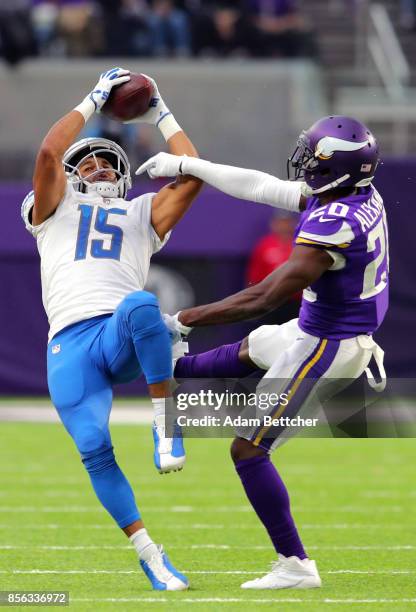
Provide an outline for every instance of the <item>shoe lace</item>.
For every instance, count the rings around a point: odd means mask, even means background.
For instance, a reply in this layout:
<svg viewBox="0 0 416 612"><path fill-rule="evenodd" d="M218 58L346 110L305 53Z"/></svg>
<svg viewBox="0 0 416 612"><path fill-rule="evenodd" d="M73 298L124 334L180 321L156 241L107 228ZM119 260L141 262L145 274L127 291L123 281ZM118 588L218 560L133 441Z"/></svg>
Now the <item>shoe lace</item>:
<svg viewBox="0 0 416 612"><path fill-rule="evenodd" d="M277 572L281 569L282 565L282 561L279 559L270 563L270 571L264 576L260 578L256 578L253 582L260 582L265 578Z"/></svg>
<svg viewBox="0 0 416 612"><path fill-rule="evenodd" d="M172 438L166 437L165 421L164 417L160 418L156 417L155 422L156 431L159 439L159 453L170 453L172 449Z"/></svg>
<svg viewBox="0 0 416 612"><path fill-rule="evenodd" d="M168 570L164 564L163 558L163 554L161 550L160 550L151 557L148 563L149 566L159 581L160 579L164 582L167 582L172 576L171 572Z"/></svg>
<svg viewBox="0 0 416 612"><path fill-rule="evenodd" d="M270 563L271 567L271 569L270 573L274 573L278 571L282 568L282 560L280 559L277 560Z"/></svg>

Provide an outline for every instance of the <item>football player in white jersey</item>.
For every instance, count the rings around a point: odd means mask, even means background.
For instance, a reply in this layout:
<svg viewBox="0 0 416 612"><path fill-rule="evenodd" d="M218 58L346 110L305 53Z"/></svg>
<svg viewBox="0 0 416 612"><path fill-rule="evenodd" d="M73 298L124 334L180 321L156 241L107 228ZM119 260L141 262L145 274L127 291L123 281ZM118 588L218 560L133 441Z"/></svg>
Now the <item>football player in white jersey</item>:
<svg viewBox="0 0 416 612"><path fill-rule="evenodd" d="M130 485L115 460L108 424L112 401L112 388L115 383L133 380L144 373L154 408L155 465L162 472L181 469L185 458L181 437L169 438L164 437L165 404L171 396L172 360L170 335L161 317L156 296L143 291L152 254L164 246L172 229L187 210L198 193L201 183L199 179L184 177L160 190L128 201L125 197L131 185L129 162L125 153L117 144L106 139L90 138L73 143L94 112L99 112L113 87L130 79L129 72L116 67L102 74L94 90L74 109L54 124L42 142L37 158L34 175L34 189L23 202L22 214L27 228L36 238L41 260L42 295L50 326L48 350L48 384L52 400L65 427L75 442L99 500L130 539L138 554L142 567L155 590L182 590L188 587L188 579L172 566L162 548L154 543L145 529ZM168 109L153 80L154 91L149 110L139 121L158 126L172 154L196 156L197 152Z"/></svg>

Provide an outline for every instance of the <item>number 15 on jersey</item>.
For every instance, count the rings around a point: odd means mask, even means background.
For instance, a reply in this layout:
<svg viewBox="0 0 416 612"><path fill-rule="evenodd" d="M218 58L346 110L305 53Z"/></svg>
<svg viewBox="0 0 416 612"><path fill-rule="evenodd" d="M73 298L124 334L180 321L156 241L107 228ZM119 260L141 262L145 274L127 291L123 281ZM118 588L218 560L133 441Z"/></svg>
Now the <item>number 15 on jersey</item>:
<svg viewBox="0 0 416 612"><path fill-rule="evenodd" d="M75 260L81 260L86 259L88 252L88 246L90 241L90 255L94 258L103 259L101 258L120 260L123 237L123 231L119 226L108 223L109 215L126 215L128 211L117 208L106 209L85 204L79 204L78 209L80 212L80 219L77 239L75 251ZM92 227L103 236L103 239L97 239L89 240ZM110 247L104 248L104 237L111 238Z"/></svg>

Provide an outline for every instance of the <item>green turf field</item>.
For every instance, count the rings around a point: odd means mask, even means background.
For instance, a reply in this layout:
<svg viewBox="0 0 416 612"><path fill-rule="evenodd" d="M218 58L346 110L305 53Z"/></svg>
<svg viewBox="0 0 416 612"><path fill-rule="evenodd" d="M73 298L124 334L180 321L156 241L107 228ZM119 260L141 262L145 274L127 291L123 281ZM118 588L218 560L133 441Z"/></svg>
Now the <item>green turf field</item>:
<svg viewBox="0 0 416 612"><path fill-rule="evenodd" d="M274 556L264 531L249 508L228 456L228 440L187 440L188 463L181 473L160 476L153 467L151 431L147 426L113 426L113 439L119 463L133 484L144 519L153 538L163 544L177 567L188 574L193 588L186 592L167 594L153 592L138 567L135 554L122 534L98 505L72 443L59 424L0 423L1 434L0 541L0 590L66 590L70 592L71 608L79 610L237 610L269 609L278 610L408 610L416 607L415 453L413 440L294 439L276 453L274 458L289 487L295 516L310 556L316 559L324 582L323 588L309 591L241 591L240 582L264 573Z"/></svg>

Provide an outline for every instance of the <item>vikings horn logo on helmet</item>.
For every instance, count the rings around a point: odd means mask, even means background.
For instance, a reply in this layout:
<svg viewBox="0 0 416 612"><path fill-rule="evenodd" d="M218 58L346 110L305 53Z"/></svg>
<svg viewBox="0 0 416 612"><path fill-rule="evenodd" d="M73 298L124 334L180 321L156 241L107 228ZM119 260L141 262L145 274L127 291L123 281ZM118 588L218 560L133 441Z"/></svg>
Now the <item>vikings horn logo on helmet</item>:
<svg viewBox="0 0 416 612"><path fill-rule="evenodd" d="M335 152L339 151L348 152L357 151L363 148L367 145L369 141L367 140L363 142L352 142L328 136L321 139L318 143L315 150L315 156L321 159L329 159L333 156Z"/></svg>
<svg viewBox="0 0 416 612"><path fill-rule="evenodd" d="M377 142L373 135L366 125L354 118L337 115L322 118L300 134L296 148L288 162L288 179L302 180L306 183L305 192L312 194L322 193L337 187L366 187L372 183L379 161L379 150Z"/></svg>

